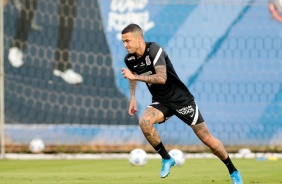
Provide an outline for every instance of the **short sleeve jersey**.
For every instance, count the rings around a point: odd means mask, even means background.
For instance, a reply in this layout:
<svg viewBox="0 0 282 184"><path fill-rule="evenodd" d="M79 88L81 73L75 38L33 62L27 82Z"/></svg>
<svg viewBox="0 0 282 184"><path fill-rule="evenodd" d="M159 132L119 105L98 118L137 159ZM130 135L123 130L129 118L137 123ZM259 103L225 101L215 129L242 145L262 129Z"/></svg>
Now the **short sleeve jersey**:
<svg viewBox="0 0 282 184"><path fill-rule="evenodd" d="M129 70L139 75L147 75L145 76L156 74L155 70L155 66L164 65L166 66L167 74L167 80L165 84L154 84L146 83L149 90L152 95L152 100L164 103L187 103L187 101L193 101L194 97L183 83L179 78L175 71L173 66L167 54L164 49L154 42L146 42L146 48L144 53L142 57L137 58L135 54L127 54L124 60Z"/></svg>

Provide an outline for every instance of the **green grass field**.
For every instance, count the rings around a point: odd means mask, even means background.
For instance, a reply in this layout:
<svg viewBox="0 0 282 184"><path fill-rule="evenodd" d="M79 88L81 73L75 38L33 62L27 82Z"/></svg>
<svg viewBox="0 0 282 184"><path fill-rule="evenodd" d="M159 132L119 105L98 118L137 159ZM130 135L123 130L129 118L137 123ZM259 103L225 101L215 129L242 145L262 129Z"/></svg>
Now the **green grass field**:
<svg viewBox="0 0 282 184"><path fill-rule="evenodd" d="M131 166L127 160L123 159L121 160L0 160L0 184L150 184L203 184L207 183L218 184L224 184L231 183L226 167L224 166L222 162L216 159L187 159L184 165L180 167L173 167L169 176L164 179L159 178L159 173L161 166L161 159L150 159L146 166L140 167ZM244 180L244 184L275 184L282 183L282 160L271 161L269 160L262 161L258 161L254 159L233 159L233 161L241 173Z"/></svg>

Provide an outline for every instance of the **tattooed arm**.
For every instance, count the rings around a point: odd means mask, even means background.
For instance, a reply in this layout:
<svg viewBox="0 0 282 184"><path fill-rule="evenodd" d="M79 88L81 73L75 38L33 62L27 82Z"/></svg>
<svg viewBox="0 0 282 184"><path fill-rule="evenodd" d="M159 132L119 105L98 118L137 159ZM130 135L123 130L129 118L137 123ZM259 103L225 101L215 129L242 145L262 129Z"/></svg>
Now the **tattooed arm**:
<svg viewBox="0 0 282 184"><path fill-rule="evenodd" d="M130 80L129 78L130 92L130 96L131 98L135 98L135 94L137 83L138 82L134 80Z"/></svg>
<svg viewBox="0 0 282 184"><path fill-rule="evenodd" d="M278 22L282 23L282 17L279 13L279 12L276 8L274 3L270 1L269 0L268 8L271 14L272 18L277 20Z"/></svg>
<svg viewBox="0 0 282 184"><path fill-rule="evenodd" d="M165 84L166 80L167 80L166 67L165 65L159 65L155 67L156 74L151 75L147 76L137 75L135 79L135 80L144 82L152 84Z"/></svg>
<svg viewBox="0 0 282 184"><path fill-rule="evenodd" d="M130 90L130 102L128 112L132 117L138 110L137 109L137 105L135 97L135 93L136 89L137 81L131 80L129 78Z"/></svg>
<svg viewBox="0 0 282 184"><path fill-rule="evenodd" d="M151 75L147 76L133 74L131 71L125 68L122 68L122 73L124 77L124 78L128 78L129 80L140 81L152 84L165 84L167 79L166 68L166 66L164 65L159 65L155 67L156 74Z"/></svg>

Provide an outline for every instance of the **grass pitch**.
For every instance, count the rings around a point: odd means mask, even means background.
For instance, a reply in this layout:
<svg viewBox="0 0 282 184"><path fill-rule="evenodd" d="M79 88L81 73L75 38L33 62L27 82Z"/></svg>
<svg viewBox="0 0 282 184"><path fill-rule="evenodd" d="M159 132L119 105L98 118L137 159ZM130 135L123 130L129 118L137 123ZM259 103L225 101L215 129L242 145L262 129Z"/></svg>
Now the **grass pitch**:
<svg viewBox="0 0 282 184"><path fill-rule="evenodd" d="M150 184L204 184L208 183L217 184L230 184L231 182L227 169L219 159L187 159L184 165L180 167L172 167L170 175L164 179L159 178L159 173L161 166L161 159L150 159L146 166L140 167L131 166L126 158L119 160L0 160L0 184ZM282 184L282 160L271 161L269 160L260 161L253 159L233 159L234 164L239 169L244 180L244 184Z"/></svg>

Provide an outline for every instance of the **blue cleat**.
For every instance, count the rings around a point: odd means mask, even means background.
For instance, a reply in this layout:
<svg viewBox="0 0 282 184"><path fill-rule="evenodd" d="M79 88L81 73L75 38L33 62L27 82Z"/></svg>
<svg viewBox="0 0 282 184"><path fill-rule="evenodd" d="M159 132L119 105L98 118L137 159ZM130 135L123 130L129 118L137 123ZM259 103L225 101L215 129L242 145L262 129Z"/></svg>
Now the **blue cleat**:
<svg viewBox="0 0 282 184"><path fill-rule="evenodd" d="M163 178L164 178L168 176L170 172L170 168L175 165L175 161L172 157L169 159L162 159L162 168L160 173L160 177Z"/></svg>
<svg viewBox="0 0 282 184"><path fill-rule="evenodd" d="M232 182L234 184L243 184L243 181L239 171L235 171L229 176L231 176Z"/></svg>

